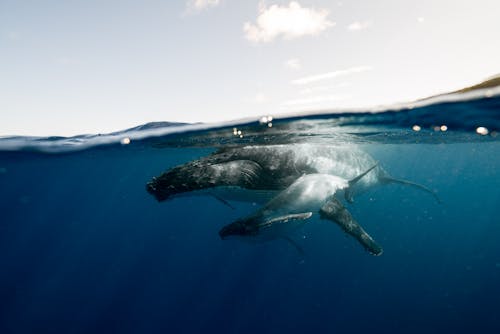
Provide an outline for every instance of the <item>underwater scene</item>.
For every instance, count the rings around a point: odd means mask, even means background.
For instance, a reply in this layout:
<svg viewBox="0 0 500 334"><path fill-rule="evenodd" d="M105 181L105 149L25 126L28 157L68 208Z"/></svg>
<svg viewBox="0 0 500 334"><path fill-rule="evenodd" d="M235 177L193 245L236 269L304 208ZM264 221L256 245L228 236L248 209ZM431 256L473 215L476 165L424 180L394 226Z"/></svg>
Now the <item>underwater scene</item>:
<svg viewBox="0 0 500 334"><path fill-rule="evenodd" d="M471 96L455 95L391 109L361 112L292 115L275 119L271 116L216 125L159 122L111 134L69 137L4 137L0 139L0 333L493 333L500 333L500 175L500 95L498 90Z"/></svg>

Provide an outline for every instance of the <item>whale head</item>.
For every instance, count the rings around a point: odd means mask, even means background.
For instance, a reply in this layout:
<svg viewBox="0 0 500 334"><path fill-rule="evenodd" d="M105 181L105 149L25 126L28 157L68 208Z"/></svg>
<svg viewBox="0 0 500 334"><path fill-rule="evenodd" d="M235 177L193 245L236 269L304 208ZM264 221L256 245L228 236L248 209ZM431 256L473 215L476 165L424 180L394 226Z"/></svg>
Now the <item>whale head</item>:
<svg viewBox="0 0 500 334"><path fill-rule="evenodd" d="M283 187L280 181L266 174L260 164L252 160L244 159L240 159L227 154L223 153L213 155L186 163L166 171L157 177L153 177L146 185L146 190L159 201L170 199L173 195L222 186L235 186L247 189L260 189L269 190L280 189Z"/></svg>
<svg viewBox="0 0 500 334"><path fill-rule="evenodd" d="M219 235L223 240L225 239L237 237L242 237L255 236L258 232L258 226L254 224L249 223L246 219L240 219L225 226L219 231Z"/></svg>
<svg viewBox="0 0 500 334"><path fill-rule="evenodd" d="M169 199L174 195L195 190L197 190L199 182L196 178L200 176L199 173L196 173L197 169L189 168L191 166L179 166L168 171L157 177L153 177L146 185L147 192L154 196L159 201L163 201Z"/></svg>
<svg viewBox="0 0 500 334"><path fill-rule="evenodd" d="M171 198L175 195L218 186L225 185L233 180L235 176L230 173L236 174L239 166L230 166L232 169L223 164L218 163L212 156L192 161L170 169L158 176L152 178L146 185L146 190L159 201L163 201Z"/></svg>

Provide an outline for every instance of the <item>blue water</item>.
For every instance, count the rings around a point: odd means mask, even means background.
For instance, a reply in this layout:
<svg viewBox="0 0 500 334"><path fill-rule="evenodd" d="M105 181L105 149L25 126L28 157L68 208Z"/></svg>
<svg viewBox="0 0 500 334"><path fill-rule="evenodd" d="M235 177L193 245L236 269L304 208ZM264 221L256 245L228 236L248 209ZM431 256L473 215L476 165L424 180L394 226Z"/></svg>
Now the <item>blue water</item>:
<svg viewBox="0 0 500 334"><path fill-rule="evenodd" d="M0 333L417 333L500 333L500 177L500 141L495 135L500 120L499 97L429 106L410 110L412 117L395 115L392 111L374 116L336 115L276 120L272 129L249 123L207 130L148 133L142 137L131 132L132 143L124 146L112 141L68 148L68 143L92 141L94 136L78 140L63 138L3 138L0 144L0 209ZM399 185L380 186L356 198L356 202L347 208L384 248L382 257L371 256L335 225L319 219L303 228L299 242L305 252L305 258L282 239L258 245L218 238L219 228L255 210L255 206L234 201L235 211L212 197L183 197L159 203L145 191L146 181L172 167L212 153L216 146L305 142L310 140L328 144L351 142L360 146L394 176L418 182L435 190L443 201L440 205L425 193ZM473 132L478 125L488 127L490 134L484 137ZM462 124L455 114L437 114L443 110L461 110ZM243 139L232 135L233 127L245 129ZM434 131L433 125L451 124L446 132ZM422 131L411 131L411 124L422 124Z"/></svg>

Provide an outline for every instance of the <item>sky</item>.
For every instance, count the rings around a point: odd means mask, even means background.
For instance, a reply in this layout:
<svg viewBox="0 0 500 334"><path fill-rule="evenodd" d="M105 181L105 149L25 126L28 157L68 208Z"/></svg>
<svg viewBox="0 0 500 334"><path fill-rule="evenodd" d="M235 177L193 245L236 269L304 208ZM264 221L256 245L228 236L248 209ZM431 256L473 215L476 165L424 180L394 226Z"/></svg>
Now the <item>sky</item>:
<svg viewBox="0 0 500 334"><path fill-rule="evenodd" d="M73 135L85 133L106 133L153 121L212 122L287 113L331 109L358 108L404 102L464 87L500 73L500 45L498 41L500 0L414 0L274 1L244 0L162 0L133 1L123 0L62 0L58 1L0 0L0 135Z"/></svg>

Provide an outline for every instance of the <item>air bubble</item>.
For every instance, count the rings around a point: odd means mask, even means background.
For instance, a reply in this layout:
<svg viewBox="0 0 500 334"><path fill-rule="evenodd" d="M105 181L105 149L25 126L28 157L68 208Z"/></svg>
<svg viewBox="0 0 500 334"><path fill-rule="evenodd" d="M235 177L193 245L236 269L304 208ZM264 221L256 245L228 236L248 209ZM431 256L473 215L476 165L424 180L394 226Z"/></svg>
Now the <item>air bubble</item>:
<svg viewBox="0 0 500 334"><path fill-rule="evenodd" d="M476 129L476 133L482 135L487 135L489 133L488 128L480 126L482 127L477 127Z"/></svg>

